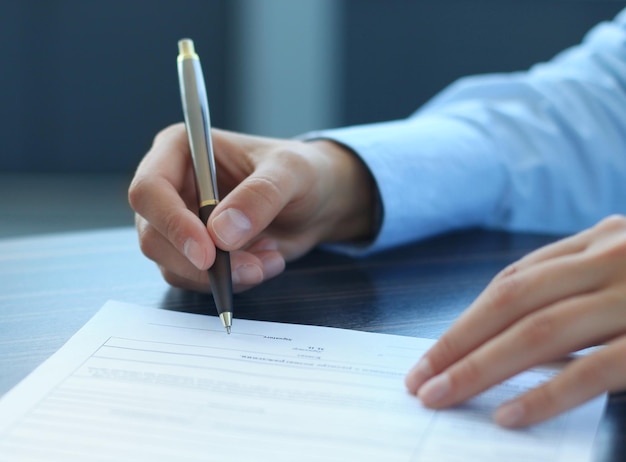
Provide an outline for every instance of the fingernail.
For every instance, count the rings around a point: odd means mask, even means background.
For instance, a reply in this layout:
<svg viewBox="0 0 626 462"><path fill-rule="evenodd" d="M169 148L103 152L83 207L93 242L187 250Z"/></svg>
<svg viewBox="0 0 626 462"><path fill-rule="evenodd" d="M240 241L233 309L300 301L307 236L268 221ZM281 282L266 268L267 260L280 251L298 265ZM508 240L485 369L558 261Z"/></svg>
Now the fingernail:
<svg viewBox="0 0 626 462"><path fill-rule="evenodd" d="M184 255L191 261L191 263L199 269L204 269L205 257L205 253L197 242L190 238L185 241L183 248Z"/></svg>
<svg viewBox="0 0 626 462"><path fill-rule="evenodd" d="M516 402L509 402L511 403L506 403L496 410L494 416L494 420L500 425L504 427L511 427L515 426L521 422L524 416L524 408L520 403Z"/></svg>
<svg viewBox="0 0 626 462"><path fill-rule="evenodd" d="M236 268L232 276L232 281L234 285L240 284L247 285L253 285L258 284L263 281L263 271L257 265L245 264Z"/></svg>
<svg viewBox="0 0 626 462"><path fill-rule="evenodd" d="M420 390L418 396L425 405L437 405L450 391L451 387L449 375L444 373L433 378L424 384Z"/></svg>
<svg viewBox="0 0 626 462"><path fill-rule="evenodd" d="M408 372L406 380L406 385L411 393L415 394L421 385L433 376L433 371L432 366L428 358L421 358L417 363L412 369Z"/></svg>
<svg viewBox="0 0 626 462"><path fill-rule="evenodd" d="M262 258L261 260L263 264L264 278L268 279L275 276L279 274L283 271L285 267L285 263L284 259L281 254L276 253L272 253Z"/></svg>
<svg viewBox="0 0 626 462"><path fill-rule="evenodd" d="M225 244L234 246L244 239L252 228L252 224L245 214L236 209L231 208L223 211L212 221L212 226L215 233Z"/></svg>

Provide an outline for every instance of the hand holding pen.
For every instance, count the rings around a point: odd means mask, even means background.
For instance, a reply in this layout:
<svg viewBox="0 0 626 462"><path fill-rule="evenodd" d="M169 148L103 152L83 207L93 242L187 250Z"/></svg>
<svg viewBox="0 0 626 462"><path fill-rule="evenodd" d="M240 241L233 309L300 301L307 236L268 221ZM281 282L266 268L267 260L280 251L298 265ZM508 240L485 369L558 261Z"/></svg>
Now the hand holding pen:
<svg viewBox="0 0 626 462"><path fill-rule="evenodd" d="M205 293L210 290L207 269L213 265L217 248L230 252L233 290L239 292L253 287L281 273L286 262L303 255L319 243L361 239L369 236L372 228L374 195L370 175L359 159L346 149L330 141L307 142L259 137L212 129L212 137L217 177L221 199L213 211L206 226L198 218L198 202L187 134L183 123L164 128L156 137L152 147L140 163L129 189L129 201L136 214L136 225L143 254L157 263L166 281L175 286Z"/></svg>
<svg viewBox="0 0 626 462"><path fill-rule="evenodd" d="M193 43L190 39L179 40L178 71L181 97L186 128L194 168L199 206L199 217L206 226L211 214L220 201L217 188L216 170L211 136L210 115L202 70L199 58L195 51ZM218 314L226 330L230 334L232 323L233 307L230 254L226 251L216 247L214 264L207 270Z"/></svg>

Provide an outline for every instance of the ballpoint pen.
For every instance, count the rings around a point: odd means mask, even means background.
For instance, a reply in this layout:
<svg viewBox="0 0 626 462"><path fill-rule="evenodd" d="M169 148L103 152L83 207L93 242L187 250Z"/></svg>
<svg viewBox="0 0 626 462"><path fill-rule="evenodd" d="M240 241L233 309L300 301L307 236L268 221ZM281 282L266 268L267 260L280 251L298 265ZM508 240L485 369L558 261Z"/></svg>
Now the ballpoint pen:
<svg viewBox="0 0 626 462"><path fill-rule="evenodd" d="M212 144L208 103L202 70L199 58L195 51L193 41L189 39L183 39L178 42L179 53L177 60L180 89L185 122L195 172L199 206L199 216L205 226L212 211L219 202L216 177L216 171ZM233 297L230 261L229 253L216 247L215 262L208 271L211 288L218 314L229 335L231 330L233 311Z"/></svg>

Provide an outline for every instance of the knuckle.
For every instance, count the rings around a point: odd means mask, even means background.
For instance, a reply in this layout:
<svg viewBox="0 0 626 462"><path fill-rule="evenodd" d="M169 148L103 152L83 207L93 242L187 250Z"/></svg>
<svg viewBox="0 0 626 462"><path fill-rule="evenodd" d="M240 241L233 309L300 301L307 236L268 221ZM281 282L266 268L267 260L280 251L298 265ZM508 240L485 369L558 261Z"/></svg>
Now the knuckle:
<svg viewBox="0 0 626 462"><path fill-rule="evenodd" d="M598 227L604 229L608 231L622 231L626 230L626 216L617 214L613 214L605 218L599 222Z"/></svg>
<svg viewBox="0 0 626 462"><path fill-rule="evenodd" d="M458 357L460 349L458 343L449 334L443 334L428 354L429 361L430 361L434 372L437 373L444 369L444 368Z"/></svg>
<svg viewBox="0 0 626 462"><path fill-rule="evenodd" d="M483 374L479 365L472 356L467 356L459 365L457 370L450 377L453 388L458 388L470 386L474 384L479 383Z"/></svg>
<svg viewBox="0 0 626 462"><path fill-rule="evenodd" d="M600 240L598 245L593 247L588 254L589 260L595 264L601 267L604 265L611 264L614 262L619 265L626 260L626 232L622 231L613 234L610 239Z"/></svg>
<svg viewBox="0 0 626 462"><path fill-rule="evenodd" d="M552 341L558 329L557 323L552 313L541 312L530 315L521 325L520 330L520 337L524 345L531 347L539 345L543 345Z"/></svg>
<svg viewBox="0 0 626 462"><path fill-rule="evenodd" d="M163 228L165 231L165 235L168 241L172 243L176 249L182 249L184 237L181 228L181 223L180 216L175 213L168 213L163 216Z"/></svg>
<svg viewBox="0 0 626 462"><path fill-rule="evenodd" d="M508 265L504 268L494 277L494 281L497 281L511 276L518 272L518 266L517 262Z"/></svg>
<svg viewBox="0 0 626 462"><path fill-rule="evenodd" d="M158 246L158 233L152 227L148 225L138 229L139 242L139 246L142 253L148 258L154 261L156 261Z"/></svg>
<svg viewBox="0 0 626 462"><path fill-rule="evenodd" d="M180 134L181 130L184 130L184 123L176 123L165 127L156 133L153 139L153 145L160 143L164 138L168 138L172 136Z"/></svg>
<svg viewBox="0 0 626 462"><path fill-rule="evenodd" d="M180 220L177 214L170 213L162 218L162 224L165 231L164 235L151 224L137 214L137 228L139 244L140 249L145 256L158 263L159 257L162 253L162 247L170 244L180 251L182 251L184 237L180 225Z"/></svg>
<svg viewBox="0 0 626 462"><path fill-rule="evenodd" d="M578 364L571 370L574 381L580 389L598 389L596 388L606 389L610 384L610 375L615 365L606 360L606 357L602 355L592 355L592 356L576 360Z"/></svg>
<svg viewBox="0 0 626 462"><path fill-rule="evenodd" d="M140 208L142 198L146 196L146 191L148 187L146 179L142 176L136 175L131 182L128 191L128 201L133 210L138 211L138 208Z"/></svg>
<svg viewBox="0 0 626 462"><path fill-rule="evenodd" d="M309 156L307 156L306 152L297 148L291 149L288 147L282 147L274 150L274 161L277 162L282 167L281 172L281 177L285 180L290 179L293 181L302 181L306 173L310 172L314 167L314 164Z"/></svg>
<svg viewBox="0 0 626 462"><path fill-rule="evenodd" d="M139 177L135 176L131 182L128 188L128 202L132 208L136 211L139 201L143 194L144 186L144 181Z"/></svg>
<svg viewBox="0 0 626 462"><path fill-rule="evenodd" d="M288 170L300 168L308 164L306 157L297 149L292 149L288 147L279 147L273 151L273 156L282 163L280 165L284 165Z"/></svg>
<svg viewBox="0 0 626 462"><path fill-rule="evenodd" d="M508 269L511 273L493 281L490 291L489 303L488 306L490 310L499 311L505 309L517 299L524 290L524 285L520 276L514 269Z"/></svg>

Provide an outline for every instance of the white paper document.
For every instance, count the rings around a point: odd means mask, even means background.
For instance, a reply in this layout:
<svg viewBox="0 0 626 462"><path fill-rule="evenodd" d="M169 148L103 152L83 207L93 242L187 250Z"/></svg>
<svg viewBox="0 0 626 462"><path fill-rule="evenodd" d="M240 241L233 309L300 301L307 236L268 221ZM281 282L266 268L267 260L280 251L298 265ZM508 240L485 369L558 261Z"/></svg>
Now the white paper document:
<svg viewBox="0 0 626 462"><path fill-rule="evenodd" d="M404 374L433 342L423 339L309 326L235 320L231 336L226 334L217 317L168 311L109 301L66 345L0 400L0 461L20 461L396 461L566 462L589 461L594 438L606 399L605 395L549 422L522 430L504 430L492 423L491 414L500 403L549 378L559 369L542 368L523 373L457 408L440 411L427 410L403 388Z"/></svg>

